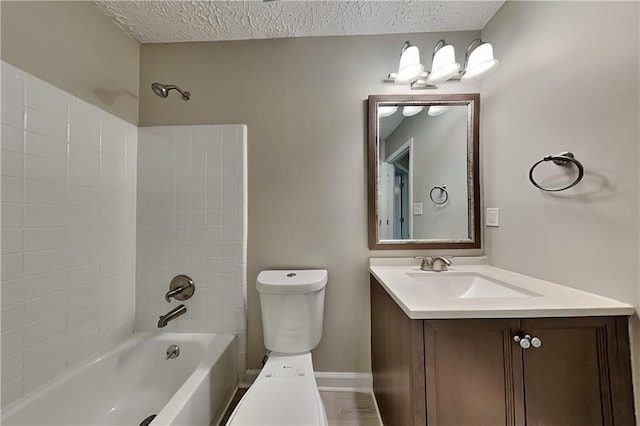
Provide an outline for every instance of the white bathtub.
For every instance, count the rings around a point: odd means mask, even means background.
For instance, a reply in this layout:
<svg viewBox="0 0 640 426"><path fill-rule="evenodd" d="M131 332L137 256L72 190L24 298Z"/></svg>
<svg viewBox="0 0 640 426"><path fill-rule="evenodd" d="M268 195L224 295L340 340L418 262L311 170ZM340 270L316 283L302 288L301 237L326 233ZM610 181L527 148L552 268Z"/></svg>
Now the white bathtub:
<svg viewBox="0 0 640 426"><path fill-rule="evenodd" d="M150 415L157 414L151 425L191 425L206 426L220 419L237 386L236 361L236 340L234 335L161 333L135 333L118 347L86 365L80 367L26 398L2 413L2 425L120 425L137 426ZM180 346L180 356L166 360L166 350L171 343Z"/></svg>

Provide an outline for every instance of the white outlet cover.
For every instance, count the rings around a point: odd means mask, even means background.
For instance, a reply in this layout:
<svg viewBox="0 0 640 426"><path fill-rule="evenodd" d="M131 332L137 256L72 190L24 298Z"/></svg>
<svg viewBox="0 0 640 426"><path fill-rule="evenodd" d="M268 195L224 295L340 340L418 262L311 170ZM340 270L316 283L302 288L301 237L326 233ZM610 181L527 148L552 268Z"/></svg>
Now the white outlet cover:
<svg viewBox="0 0 640 426"><path fill-rule="evenodd" d="M499 227L499 217L500 215L499 208L487 208L486 211L485 222L486 226L491 227Z"/></svg>
<svg viewBox="0 0 640 426"><path fill-rule="evenodd" d="M414 203L413 206L413 214L416 215L422 215L423 213L423 203Z"/></svg>

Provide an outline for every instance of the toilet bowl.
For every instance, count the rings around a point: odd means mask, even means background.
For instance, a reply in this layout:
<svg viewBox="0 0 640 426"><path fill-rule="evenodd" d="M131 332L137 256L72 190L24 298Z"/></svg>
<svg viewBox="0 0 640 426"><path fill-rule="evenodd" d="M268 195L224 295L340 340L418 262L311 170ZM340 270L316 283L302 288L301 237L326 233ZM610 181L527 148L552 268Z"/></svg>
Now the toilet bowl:
<svg viewBox="0 0 640 426"><path fill-rule="evenodd" d="M237 405L227 423L228 426L264 426L268 425L323 426L328 424L326 414L315 379L312 361L311 350L319 343L322 332L324 294L328 275L326 270L305 270L289 271L263 271L258 275L257 284L261 302L265 347L271 351L265 364L258 377Z"/></svg>

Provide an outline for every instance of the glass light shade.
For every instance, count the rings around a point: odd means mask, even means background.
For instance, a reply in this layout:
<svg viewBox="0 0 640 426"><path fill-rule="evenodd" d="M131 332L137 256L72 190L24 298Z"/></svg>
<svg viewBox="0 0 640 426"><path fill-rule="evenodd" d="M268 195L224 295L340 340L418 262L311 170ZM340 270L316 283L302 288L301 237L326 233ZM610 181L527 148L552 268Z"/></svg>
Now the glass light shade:
<svg viewBox="0 0 640 426"><path fill-rule="evenodd" d="M424 67L420 62L419 53L419 49L415 46L410 45L402 52L398 72L395 78L395 83L402 84L407 84L417 80L424 71Z"/></svg>
<svg viewBox="0 0 640 426"><path fill-rule="evenodd" d="M426 113L430 116L438 116L445 113L446 112L450 109L450 106L444 105L432 105L431 107L430 105L428 112Z"/></svg>
<svg viewBox="0 0 640 426"><path fill-rule="evenodd" d="M467 65L461 80L462 82L475 81L481 80L499 65L499 61L494 58L493 49L491 44L485 41L475 48L469 55Z"/></svg>
<svg viewBox="0 0 640 426"><path fill-rule="evenodd" d="M433 56L432 67L430 72L426 80L427 84L432 85L437 85L446 81L458 73L461 65L455 61L455 51L453 46L447 44L436 51Z"/></svg>
<svg viewBox="0 0 640 426"><path fill-rule="evenodd" d="M378 116L381 117L388 117L392 115L397 111L398 107L396 106L380 106L378 110Z"/></svg>
<svg viewBox="0 0 640 426"><path fill-rule="evenodd" d="M415 115L421 112L424 108L424 106L405 106L402 112L403 116L408 117L414 116Z"/></svg>

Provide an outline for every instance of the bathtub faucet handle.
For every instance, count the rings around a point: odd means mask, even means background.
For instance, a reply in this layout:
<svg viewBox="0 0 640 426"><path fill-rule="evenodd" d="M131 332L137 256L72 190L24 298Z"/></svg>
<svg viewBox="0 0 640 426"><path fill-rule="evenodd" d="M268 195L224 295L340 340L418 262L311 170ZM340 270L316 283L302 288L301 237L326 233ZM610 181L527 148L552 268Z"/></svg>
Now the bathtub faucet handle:
<svg viewBox="0 0 640 426"><path fill-rule="evenodd" d="M165 296L165 300L169 303L171 302L171 298L174 297L183 292L184 288L180 287L181 288L178 288L168 291Z"/></svg>
<svg viewBox="0 0 640 426"><path fill-rule="evenodd" d="M165 300L169 303L171 302L171 298L175 298L176 300L183 301L191 298L194 293L195 289L194 281L189 277L185 275L178 275L171 280L170 287L169 291L165 295Z"/></svg>

